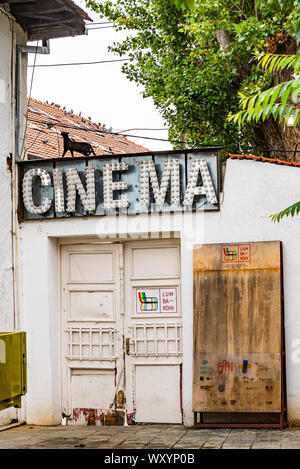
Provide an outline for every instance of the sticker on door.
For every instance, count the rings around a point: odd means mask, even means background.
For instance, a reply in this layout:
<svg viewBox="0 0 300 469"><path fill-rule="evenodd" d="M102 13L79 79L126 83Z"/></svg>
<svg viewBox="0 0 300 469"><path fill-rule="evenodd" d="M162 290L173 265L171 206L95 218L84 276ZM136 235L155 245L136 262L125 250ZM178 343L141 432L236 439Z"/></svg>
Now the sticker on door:
<svg viewBox="0 0 300 469"><path fill-rule="evenodd" d="M156 288L152 289L146 288L136 289L136 314L153 313L168 313L177 314L177 288Z"/></svg>

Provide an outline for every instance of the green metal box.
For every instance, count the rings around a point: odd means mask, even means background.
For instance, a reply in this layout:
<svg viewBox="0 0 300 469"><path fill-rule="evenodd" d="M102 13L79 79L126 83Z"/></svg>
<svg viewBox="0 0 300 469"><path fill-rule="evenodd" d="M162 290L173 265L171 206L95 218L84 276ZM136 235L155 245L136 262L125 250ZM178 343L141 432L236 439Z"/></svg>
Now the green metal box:
<svg viewBox="0 0 300 469"><path fill-rule="evenodd" d="M21 407L21 396L25 394L27 390L26 367L26 332L0 332L0 410L13 406L16 407Z"/></svg>

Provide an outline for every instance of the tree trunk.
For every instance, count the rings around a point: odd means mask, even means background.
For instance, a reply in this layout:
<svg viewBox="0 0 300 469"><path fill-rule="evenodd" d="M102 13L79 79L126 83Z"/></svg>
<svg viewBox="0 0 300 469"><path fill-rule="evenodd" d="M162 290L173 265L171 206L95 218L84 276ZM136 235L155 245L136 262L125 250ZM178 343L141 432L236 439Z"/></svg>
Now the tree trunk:
<svg viewBox="0 0 300 469"><path fill-rule="evenodd" d="M276 121L271 117L265 121L261 121L255 130L255 143L259 153L272 158L283 159L281 160L289 161L300 162L300 126L298 121L298 123L295 130L293 127L288 127L284 121L280 123L277 119Z"/></svg>
<svg viewBox="0 0 300 469"><path fill-rule="evenodd" d="M271 117L265 121L259 121L255 133L255 143L264 155L274 158L290 161L300 162L300 120L295 128L287 126L285 119L280 123L278 117L276 121ZM267 52L272 53L294 55L297 51L297 47L295 39L290 37L285 38L283 34L279 33L267 43ZM274 74L271 86L275 86L285 81L292 79L293 73L293 67ZM295 104L289 98L288 103L299 108L299 103ZM276 102L280 102L279 98Z"/></svg>

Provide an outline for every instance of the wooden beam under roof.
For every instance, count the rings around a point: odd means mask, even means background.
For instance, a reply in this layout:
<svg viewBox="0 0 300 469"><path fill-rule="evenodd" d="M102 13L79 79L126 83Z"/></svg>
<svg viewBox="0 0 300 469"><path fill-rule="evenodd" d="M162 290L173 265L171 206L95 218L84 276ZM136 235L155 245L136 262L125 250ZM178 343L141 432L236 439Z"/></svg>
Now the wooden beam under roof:
<svg viewBox="0 0 300 469"><path fill-rule="evenodd" d="M75 36L85 34L85 27L81 28L77 26L77 28L73 28L65 27L57 28L45 29L44 31L38 30L34 30L30 31L29 38L29 40L48 39L52 39L66 37Z"/></svg>
<svg viewBox="0 0 300 469"><path fill-rule="evenodd" d="M75 21L73 17L69 19L67 18L63 18L57 15L48 16L46 15L42 15L40 16L30 16L22 17L22 21L24 26L29 27L33 27L46 24L48 25L53 24L51 25L56 25L62 21ZM14 15L17 19L20 15Z"/></svg>
<svg viewBox="0 0 300 469"><path fill-rule="evenodd" d="M68 19L58 19L57 21L51 22L52 21L46 22L41 23L43 24L33 23L27 23L26 21L26 25L27 27L36 31L49 28L50 27L59 27L67 25L71 25L73 22L76 29L76 23L74 20L74 18L70 18Z"/></svg>
<svg viewBox="0 0 300 469"><path fill-rule="evenodd" d="M37 0L0 0L0 4L5 4L3 3L10 4L16 4L23 3L21 4L32 3L36 3Z"/></svg>
<svg viewBox="0 0 300 469"><path fill-rule="evenodd" d="M77 5L71 0L56 0L57 3L66 7L69 6L72 11L77 13L78 16L87 21L92 21L92 20L84 10Z"/></svg>
<svg viewBox="0 0 300 469"><path fill-rule="evenodd" d="M34 29L46 26L59 26L66 23L72 23L72 22L76 23L76 20L75 20L73 15L64 16L66 15L62 16L58 14L57 16L43 16L41 17L42 21L40 21L40 18L27 18L23 20L23 24L27 27L30 28L34 28Z"/></svg>
<svg viewBox="0 0 300 469"><path fill-rule="evenodd" d="M86 33L85 25L84 21L92 21L84 10L79 7L71 0L0 0L0 3L9 3L11 12L18 22L28 34L28 40L48 39L71 36L81 35Z"/></svg>
<svg viewBox="0 0 300 469"><path fill-rule="evenodd" d="M15 15L22 15L22 17L35 18L35 17L39 18L42 15L48 15L61 13L66 11L67 10L63 7L62 7L43 9L38 10L36 6L31 4L29 5L23 5L17 6L17 4L14 8L14 11Z"/></svg>

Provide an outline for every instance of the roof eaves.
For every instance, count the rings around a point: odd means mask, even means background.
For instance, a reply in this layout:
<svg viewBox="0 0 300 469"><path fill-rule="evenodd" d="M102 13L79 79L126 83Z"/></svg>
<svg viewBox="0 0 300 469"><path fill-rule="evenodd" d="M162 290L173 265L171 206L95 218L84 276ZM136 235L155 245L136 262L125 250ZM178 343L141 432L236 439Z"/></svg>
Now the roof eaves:
<svg viewBox="0 0 300 469"><path fill-rule="evenodd" d="M10 11L17 21L28 34L28 40L48 39L86 34L85 21L92 21L88 14L78 6L71 0L24 0L20 2L20 0L7 0L10 6Z"/></svg>

